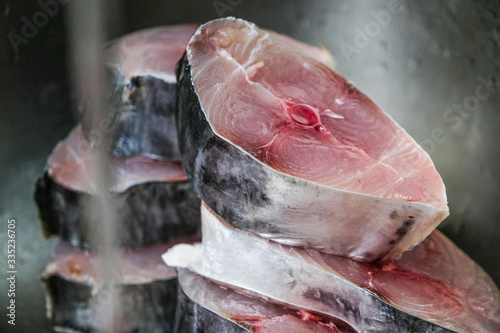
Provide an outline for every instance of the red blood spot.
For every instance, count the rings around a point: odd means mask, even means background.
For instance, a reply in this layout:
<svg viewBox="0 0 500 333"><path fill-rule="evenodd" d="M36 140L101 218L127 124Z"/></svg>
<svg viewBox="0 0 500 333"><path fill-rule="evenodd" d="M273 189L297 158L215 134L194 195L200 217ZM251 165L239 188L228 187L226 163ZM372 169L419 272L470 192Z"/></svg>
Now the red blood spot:
<svg viewBox="0 0 500 333"><path fill-rule="evenodd" d="M291 118L297 124L309 127L314 127L320 125L319 111L317 109L305 104L296 104L291 106L288 110Z"/></svg>
<svg viewBox="0 0 500 333"><path fill-rule="evenodd" d="M271 332L275 332L276 328L281 326L284 322L288 322L290 318L296 317L309 325L309 327L315 331L325 333L352 333L356 331L347 324L341 321L327 316L323 316L319 314L312 314L303 309L301 309L294 314L285 314L280 316L268 317L256 315L257 316L233 316L230 318L240 325L256 333Z"/></svg>
<svg viewBox="0 0 500 333"><path fill-rule="evenodd" d="M305 104L295 104L289 101L283 101L282 99L281 104L284 111L287 112L293 124L297 125L303 128L309 128L314 129L326 135L331 135L331 133L321 122L320 114L318 109L312 106Z"/></svg>

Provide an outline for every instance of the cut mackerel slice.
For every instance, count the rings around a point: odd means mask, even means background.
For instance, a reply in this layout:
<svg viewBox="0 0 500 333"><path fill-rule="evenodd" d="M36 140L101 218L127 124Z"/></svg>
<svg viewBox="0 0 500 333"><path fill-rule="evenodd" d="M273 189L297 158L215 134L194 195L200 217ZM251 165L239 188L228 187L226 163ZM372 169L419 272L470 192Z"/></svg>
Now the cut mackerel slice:
<svg viewBox="0 0 500 333"><path fill-rule="evenodd" d="M145 247L121 250L119 258L120 262L119 268L111 273L114 285L104 284L99 278L100 274L96 262L98 256L94 253L80 250L63 242L59 242L54 251L54 258L46 267L42 275L42 280L45 286L47 301L47 313L53 330L57 332L94 332L99 331L97 310L95 306L104 307L111 301L111 292L120 300L119 313L114 313L117 332L171 332L177 300L177 285L175 268L166 266L162 261L160 255L173 244L159 244Z"/></svg>
<svg viewBox="0 0 500 333"><path fill-rule="evenodd" d="M111 77L113 90L108 111L108 120L98 124L91 109L85 109L82 115L82 122L85 135L91 141L102 138L102 132L109 133L107 147L114 156L121 158L143 155L151 155L169 159L179 159L175 121L175 109L176 89L175 66L185 50L186 45L198 25L192 24L171 26L163 26L131 33L112 42L105 50L105 56L108 66L113 71Z"/></svg>
<svg viewBox="0 0 500 333"><path fill-rule="evenodd" d="M292 332L313 333L326 333L355 332L351 329L347 328L345 324L324 316L319 316L300 310L289 309L283 306L250 297L214 283L186 269L178 269L179 293L174 328L173 332L238 333L242 332L269 333L288 333Z"/></svg>
<svg viewBox="0 0 500 333"><path fill-rule="evenodd" d="M114 177L110 191L114 202L120 227L117 231L117 240L120 246L138 246L169 241L199 235L200 223L199 209L200 201L187 178L179 162L173 162L147 157L136 157L123 160L111 159L111 173ZM97 225L91 220L92 216L86 213L91 197L97 195L99 184L92 180L91 173L97 159L97 153L91 149L81 132L80 126L71 131L69 137L56 146L48 160L47 169L43 177L37 181L35 196L45 236L56 235L76 246L83 248L90 248L93 231L90 226Z"/></svg>
<svg viewBox="0 0 500 333"><path fill-rule="evenodd" d="M394 256L420 243L448 214L444 185L430 158L407 133L367 97L332 69L305 51L241 19L227 18L211 21L201 26L192 37L178 69L179 86L177 116L180 149L183 165L195 189L210 208L236 227L285 244L309 247L362 261L373 261Z"/></svg>
<svg viewBox="0 0 500 333"><path fill-rule="evenodd" d="M258 295L265 300L340 319L359 332L500 332L500 292L488 275L439 231L435 230L425 241L400 257L381 264L362 263L346 258L322 253L316 250L288 247L233 227L202 205L202 225L203 243L192 246L182 244L174 247L162 256L168 265L186 267L207 278L232 288Z"/></svg>

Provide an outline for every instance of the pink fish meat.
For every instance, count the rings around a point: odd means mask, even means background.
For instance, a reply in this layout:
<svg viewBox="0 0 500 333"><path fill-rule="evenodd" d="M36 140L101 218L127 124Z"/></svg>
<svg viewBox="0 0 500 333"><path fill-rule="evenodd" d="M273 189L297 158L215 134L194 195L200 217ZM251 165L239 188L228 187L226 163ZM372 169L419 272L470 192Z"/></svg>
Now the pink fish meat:
<svg viewBox="0 0 500 333"><path fill-rule="evenodd" d="M227 18L210 21L198 28L189 43L179 69L178 124L180 150L184 167L197 192L211 209L235 226L281 243L314 248L324 252L350 257L362 261L374 261L391 257L418 245L448 214L445 187L430 158L416 142L369 98L311 52L241 19Z"/></svg>

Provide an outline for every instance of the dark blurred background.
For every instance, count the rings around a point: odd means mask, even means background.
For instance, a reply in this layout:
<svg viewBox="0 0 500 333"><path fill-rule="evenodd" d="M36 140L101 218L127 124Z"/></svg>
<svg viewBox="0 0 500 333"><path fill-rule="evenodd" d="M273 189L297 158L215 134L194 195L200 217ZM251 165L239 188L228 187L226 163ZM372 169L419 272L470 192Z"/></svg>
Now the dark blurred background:
<svg viewBox="0 0 500 333"><path fill-rule="evenodd" d="M197 1L129 0L118 2L105 19L110 22L110 39L131 31L158 25L208 21L217 17L230 16L241 17L311 44L326 46L335 57L338 71L369 95L429 152L446 184L451 214L439 228L476 261L500 284L500 206L498 193L500 185L500 5L498 1L447 0L436 2L360 0L355 3L348 0L281 1L277 0L203 0ZM43 239L33 198L35 180L42 174L48 154L76 123L75 113L77 102L71 88L68 55L68 2L82 0L40 1L0 0L0 266L3 273L0 282L0 332L39 332L48 331L45 315L43 287L37 276L48 261L53 240ZM7 324L6 310L7 302L7 219L16 219L17 263L16 328ZM43 4L58 3L57 10L46 12Z"/></svg>

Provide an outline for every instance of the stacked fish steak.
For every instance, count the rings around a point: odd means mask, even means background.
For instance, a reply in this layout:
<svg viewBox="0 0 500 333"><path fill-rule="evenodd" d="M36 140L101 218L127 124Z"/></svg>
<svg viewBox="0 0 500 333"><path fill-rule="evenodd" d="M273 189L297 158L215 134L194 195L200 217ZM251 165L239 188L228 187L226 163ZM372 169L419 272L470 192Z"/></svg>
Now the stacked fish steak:
<svg viewBox="0 0 500 333"><path fill-rule="evenodd" d="M500 293L488 274L435 228L448 214L445 187L430 158L412 138L371 100L318 57L317 53L238 18L213 20L199 27L191 39L178 68L177 126L181 159L190 181L202 200L202 244L178 244L162 255L167 264L178 267L180 288L174 332L500 332Z"/></svg>
<svg viewBox="0 0 500 333"><path fill-rule="evenodd" d="M177 242L199 241L200 227L200 200L189 182L179 159L175 118L176 85L175 67L196 27L195 24L156 28L127 35L107 46L105 53L108 65L112 73L114 91L109 100L106 121L96 124L94 110L84 110L81 123L53 151L48 160L45 174L37 183L35 195L44 232L47 236L56 235L61 239L54 250L52 262L47 265L42 276L46 288L48 316L55 331L85 332L99 330L97 309L110 306L110 293L119 293L119 312L113 314L116 332L170 332L177 298L176 270L164 264L160 255ZM103 222L93 221L100 215L91 213L90 202L103 191L93 174L99 157L98 145L105 145L110 188L106 188L117 215L116 243L120 246L117 252L117 267L111 273L112 285L103 281L99 261L100 254L93 235L100 231L95 226Z"/></svg>

